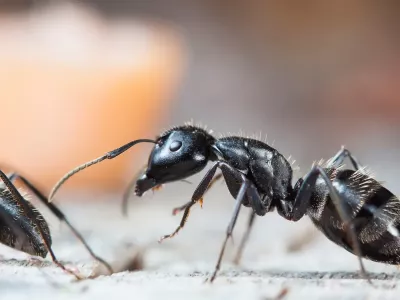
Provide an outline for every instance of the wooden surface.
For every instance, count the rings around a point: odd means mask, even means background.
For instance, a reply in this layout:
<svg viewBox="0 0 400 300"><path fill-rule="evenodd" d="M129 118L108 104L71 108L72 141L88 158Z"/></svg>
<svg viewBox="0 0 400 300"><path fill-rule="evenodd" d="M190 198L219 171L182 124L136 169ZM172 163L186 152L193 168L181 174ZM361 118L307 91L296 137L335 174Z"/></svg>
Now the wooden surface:
<svg viewBox="0 0 400 300"><path fill-rule="evenodd" d="M205 199L203 209L195 207L185 228L173 239L160 244L156 242L161 235L171 232L179 224L180 216L173 217L170 212L172 208L187 201L191 194L191 186L183 184L168 187L152 196L147 194L145 198L131 200L130 215L127 220L120 216L120 195L103 195L96 200L113 200L108 202L98 201L79 205L75 203L90 195L74 195L76 202L65 204L60 200L59 204L70 217L71 221L79 228L97 253L115 265L131 257L139 248L144 249L144 269L137 272L122 272L109 276L101 276L95 279L78 282L51 264L48 259L38 267L28 261L26 256L1 246L3 260L0 265L0 284L2 297L9 299L97 299L200 299L272 299L283 289L289 289L285 299L400 299L400 275L395 267L364 261L373 279L374 286L369 285L365 280L359 277L357 258L332 243L314 229L309 220L304 219L297 223L290 223L273 213L256 220L255 229L251 237L240 267L236 267L231 263L246 223L248 210L243 208L234 233L234 243L229 243L220 275L213 285L203 284L215 264L234 203L222 186L214 188ZM83 248L77 242L65 226L60 227L53 217L48 217L54 235L54 249L59 258L70 266L78 269L84 274L90 274L95 265Z"/></svg>

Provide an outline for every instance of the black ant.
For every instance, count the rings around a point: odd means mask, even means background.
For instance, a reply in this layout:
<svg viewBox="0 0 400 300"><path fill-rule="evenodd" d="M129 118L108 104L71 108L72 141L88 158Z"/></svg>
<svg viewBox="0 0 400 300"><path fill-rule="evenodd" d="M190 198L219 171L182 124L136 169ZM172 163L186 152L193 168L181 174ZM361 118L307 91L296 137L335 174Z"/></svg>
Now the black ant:
<svg viewBox="0 0 400 300"><path fill-rule="evenodd" d="M48 202L45 196L29 181L24 177L16 173L6 174L0 170L0 178L2 182L0 185L0 243L34 256L45 258L49 252L54 263L65 271L73 275L78 279L82 279L79 275L68 269L58 261L51 247L52 241L48 224L40 213L27 199L26 195L23 196L13 183L19 179L41 202L45 204L56 217L61 221L65 222L77 238L85 247L93 258L105 265L111 273L113 271L109 264L95 254L80 234L61 211L53 204Z"/></svg>
<svg viewBox="0 0 400 300"><path fill-rule="evenodd" d="M284 218L291 221L298 221L305 215L309 216L314 224L332 241L358 257L362 276L370 282L362 262L362 257L382 263L400 264L400 248L399 229L400 201L377 181L367 174L348 150L343 148L325 164L317 164L292 187L292 168L287 159L275 149L260 140L235 136L230 136L217 139L209 132L197 126L187 125L175 127L163 133L154 140L146 139L135 140L96 159L80 166L66 174L56 185L49 196L50 201L58 189L72 175L92 165L107 159L112 159L139 143L151 143L155 144L148 161L148 165L142 176L136 182L135 194L140 197L145 192L162 184L184 179L203 170L209 161L214 162L194 192L191 201L173 211L184 211L183 218L178 228L172 234L163 236L161 240L174 236L186 223L191 207L202 200L204 194L215 180L216 169L221 170L229 191L236 201L232 217L229 223L218 261L210 280L214 280L219 269L227 242L231 236L242 204L252 209L246 234L240 246L241 253L256 215L261 216L275 209ZM342 163L347 156L356 170L344 169Z"/></svg>

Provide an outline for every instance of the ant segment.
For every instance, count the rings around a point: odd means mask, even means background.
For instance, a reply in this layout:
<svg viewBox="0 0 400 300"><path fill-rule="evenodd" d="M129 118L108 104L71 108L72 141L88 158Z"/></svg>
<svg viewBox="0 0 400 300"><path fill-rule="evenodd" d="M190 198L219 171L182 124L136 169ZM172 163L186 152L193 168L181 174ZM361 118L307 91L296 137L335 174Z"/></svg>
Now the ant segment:
<svg viewBox="0 0 400 300"><path fill-rule="evenodd" d="M189 124L183 126L175 127L163 133L154 140L144 139L133 141L102 156L78 167L66 174L56 185L49 196L50 201L58 189L68 178L87 167L107 159L113 159L135 145L143 142L155 144L149 158L147 168L136 181L135 194L140 197L147 191L159 185L184 179L203 170L209 161L214 164L207 172L195 190L190 201L182 206L174 209L174 213L185 210L179 227L170 235L163 236L161 240L172 237L183 228L188 218L191 207L197 203L201 203L206 192L216 180L215 173L219 168L227 186L230 193L236 200L232 216L227 228L226 234L215 269L210 279L211 283L215 279L220 267L227 242L231 236L242 205L252 209L246 233L241 243L235 261L239 261L242 251L247 240L256 215L261 216L276 209L279 215L290 221L298 221L305 215L309 216L316 227L330 240L358 257L361 273L363 277L370 281L363 265L362 258L389 264L400 264L400 258L400 218L400 201L388 190L364 171L349 151L343 148L325 164L317 164L302 178L292 185L292 166L283 155L267 144L255 139L234 136L230 136L217 139L204 129ZM345 158L349 158L355 170L344 169L342 164Z"/></svg>
<svg viewBox="0 0 400 300"><path fill-rule="evenodd" d="M68 269L58 261L51 247L52 241L48 225L41 213L28 201L26 196L21 194L14 184L15 180L20 180L41 202L45 204L54 215L61 221L65 222L77 238L84 246L93 258L103 264L112 273L112 269L109 264L95 254L79 232L69 221L63 213L53 204L48 202L45 196L28 180L24 177L16 173L12 173L7 176L4 172L0 170L0 177L3 183L0 184L0 242L10 247L34 256L39 256L45 258L49 252L54 263L59 267L68 273L75 276L78 280L82 279L78 274Z"/></svg>

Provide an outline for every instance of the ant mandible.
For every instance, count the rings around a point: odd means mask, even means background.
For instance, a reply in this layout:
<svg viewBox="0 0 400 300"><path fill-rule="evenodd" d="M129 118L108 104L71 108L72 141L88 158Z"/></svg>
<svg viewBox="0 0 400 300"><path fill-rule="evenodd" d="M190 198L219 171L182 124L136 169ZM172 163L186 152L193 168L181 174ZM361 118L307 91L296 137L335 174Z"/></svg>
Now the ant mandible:
<svg viewBox="0 0 400 300"><path fill-rule="evenodd" d="M284 218L291 221L298 221L305 215L309 216L316 227L320 230L332 241L358 257L361 274L370 282L362 261L362 257L382 263L400 264L399 214L400 210L400 201L388 190L364 171L349 151L343 148L332 158L327 163L314 165L310 171L292 187L292 166L285 157L275 149L260 140L235 136L230 136L217 139L203 128L189 124L172 128L163 133L154 140L148 139L135 140L100 157L84 164L67 173L54 187L49 197L49 201L65 181L77 172L106 159L113 159L138 143L151 143L155 144L149 158L147 167L142 176L136 180L135 194L140 197L145 192L162 184L182 180L203 170L210 161L214 163L195 190L190 201L173 212L184 210L183 218L178 228L172 234L164 236L160 240L174 236L186 223L191 207L198 202L202 202L203 196L215 179L217 169L221 170L230 194L237 200L230 220L215 269L210 279L211 283L216 278L227 242L231 236L242 204L252 209L246 234L240 246L241 251L256 215L261 216L275 209ZM347 156L356 170L344 169L342 163Z"/></svg>

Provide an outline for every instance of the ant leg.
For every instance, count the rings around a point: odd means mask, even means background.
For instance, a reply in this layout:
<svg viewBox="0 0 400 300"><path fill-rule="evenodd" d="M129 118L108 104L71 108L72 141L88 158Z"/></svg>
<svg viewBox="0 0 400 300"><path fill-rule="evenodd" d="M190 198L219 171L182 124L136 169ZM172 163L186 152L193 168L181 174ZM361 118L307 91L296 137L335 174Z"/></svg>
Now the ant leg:
<svg viewBox="0 0 400 300"><path fill-rule="evenodd" d="M182 218L180 224L174 232L170 234L162 236L159 240L158 242L160 243L164 240L168 238L173 238L185 225L189 216L191 207L197 202L190 202L186 207Z"/></svg>
<svg viewBox="0 0 400 300"><path fill-rule="evenodd" d="M192 202L192 200L188 202L181 206L177 207L173 209L172 214L175 215L184 210L189 206L191 206ZM212 187L215 183L216 182L222 178L223 178L223 174L221 173L219 173L212 179L207 188L204 194L212 188ZM199 201L201 202L200 204L202 205L202 197Z"/></svg>
<svg viewBox="0 0 400 300"><path fill-rule="evenodd" d="M217 168L221 169L224 177L230 190L234 190L234 186L238 183L234 180L237 178L243 182L248 179L240 172L235 169L225 162L221 161L217 161L209 170L203 178L193 194L191 201L173 210L173 214L180 210L184 208L184 213L180 224L175 231L171 234L162 236L159 240L160 243L165 239L174 237L184 226L186 224L190 211L191 207L198 202L202 200L205 193L210 187L210 185L213 181L212 180L216 172ZM253 188L249 191L253 192L248 196L252 203L252 204L256 212L262 207L261 200L255 188Z"/></svg>
<svg viewBox="0 0 400 300"><path fill-rule="evenodd" d="M341 199L337 191L334 187L329 177L325 171L321 166L315 166L304 178L304 180L300 179L299 188L294 203L292 215L290 219L293 221L298 221L305 214L310 201L312 192L316 185L316 182L319 176L324 180L328 188L330 197L338 213L340 218L343 222L345 231L349 234L351 240L352 248L355 254L358 258L362 276L367 279L369 283L371 283L370 279L364 267L362 260L362 252L353 223L350 216L345 207L344 203Z"/></svg>
<svg viewBox="0 0 400 300"><path fill-rule="evenodd" d="M245 233L243 237L242 238L239 248L237 252L234 260L234 264L238 265L242 256L242 255L245 245L247 242L249 238L252 227L253 226L256 215L257 214L253 211L251 211L250 216L248 221L248 225Z"/></svg>
<svg viewBox="0 0 400 300"><path fill-rule="evenodd" d="M44 205L46 205L59 220L65 222L70 229L77 238L84 246L93 258L104 265L112 275L113 271L111 266L104 260L95 254L93 251L79 232L69 221L61 210L52 203L49 203L44 195L28 180L24 177L16 173L12 173L9 177L10 181L13 181L18 179L22 181Z"/></svg>
<svg viewBox="0 0 400 300"><path fill-rule="evenodd" d="M262 203L261 199L256 187L245 176L245 175L228 164L224 163L221 163L220 166L227 184L229 190L236 200L236 204L231 220L227 229L227 233L221 249L217 264L215 268L214 272L210 279L210 283L214 281L219 270L224 252L226 247L227 240L232 236L232 232L236 223L240 208L241 205L245 199L249 202L255 214L264 215L266 211L265 207ZM254 217L249 223L248 233L249 233L254 220ZM242 242L241 248L243 249L246 242L246 235ZM241 185L237 183L241 181Z"/></svg>
<svg viewBox="0 0 400 300"><path fill-rule="evenodd" d="M234 260L234 264L239 264L244 248L249 239L250 233L253 227L254 222L256 215L264 216L271 206L272 198L264 196L263 203L257 190L252 183L249 188L247 193L248 199L252 208L252 212L251 213L248 221L248 225L240 244L236 255ZM264 178L265 182L269 181L265 173ZM279 207L278 205L278 212L280 212ZM283 200L282 206L285 202ZM234 183L229 183L232 184Z"/></svg>
<svg viewBox="0 0 400 300"><path fill-rule="evenodd" d="M360 170L362 169L361 165L358 161L351 153L349 150L343 147L342 147L340 151L333 157L329 160L328 165L328 167L341 165L346 157L347 157L350 159L351 163L355 169L356 170Z"/></svg>
<svg viewBox="0 0 400 300"><path fill-rule="evenodd" d="M193 194L191 201L178 208L174 209L173 213L174 215L175 209L179 210L184 209L184 213L182 218L180 224L174 232L170 234L162 236L159 240L160 243L165 239L174 237L185 225L189 216L191 207L199 201L202 201L203 196L208 189L211 183L216 171L219 166L219 162L217 162L205 175L196 189Z"/></svg>
<svg viewBox="0 0 400 300"><path fill-rule="evenodd" d="M164 239L173 237L186 223L191 207L201 199L209 186L216 172L217 168L220 168L227 183L228 188L230 192L236 195L236 202L233 214L227 229L226 237L223 243L215 269L210 279L210 283L214 281L219 270L228 239L232 236L232 232L234 228L241 206L246 196L256 213L262 214L264 213L260 197L254 185L246 178L244 174L234 168L227 163L222 161L218 161L213 166L205 175L196 189L192 197L192 201L189 203L184 205L185 211L180 226L176 229L174 233L162 237L160 241L164 240ZM238 178L242 182L239 189L237 192Z"/></svg>
<svg viewBox="0 0 400 300"><path fill-rule="evenodd" d="M136 175L135 177L131 178L133 179L128 183L128 185L125 190L122 199L122 207L121 205L122 215L125 217L129 216L128 215L127 210L128 212L128 201L131 194L133 194L133 190L134 190L137 179Z"/></svg>
<svg viewBox="0 0 400 300"><path fill-rule="evenodd" d="M212 186L215 182L221 178L228 177L227 183L228 187L232 190L233 193L237 195L237 190L235 193L235 183L236 179L241 181L241 173L234 170L229 166L225 165L222 165L221 168L224 172L215 176L210 183L206 191L207 192ZM241 240L239 248L234 260L234 264L239 264L240 259L242 255L244 248L249 238L250 234L254 221L256 213L252 211L248 222L248 226L244 235ZM261 200L256 189L250 188L250 193L249 198L252 202L253 208L261 215L265 214L264 208L261 204ZM172 214L175 215L179 212L188 208L192 206L192 201L189 202L179 207L173 209ZM182 220L186 220L185 215Z"/></svg>
<svg viewBox="0 0 400 300"><path fill-rule="evenodd" d="M174 216L178 214L179 212L183 211L188 207L192 205L192 200L190 200L190 201L181 206L173 208L172 212L172 216L173 214Z"/></svg>
<svg viewBox="0 0 400 300"><path fill-rule="evenodd" d="M133 178L129 183L127 187L124 192L122 199L122 215L126 217L128 216L127 212L128 208L128 201L131 194L132 194L136 184L136 182L141 173L146 169L147 165L146 163L140 170Z"/></svg>
<svg viewBox="0 0 400 300"><path fill-rule="evenodd" d="M232 233L237 220L240 209L246 194L247 190L250 185L250 182L246 179L245 179L242 184L236 198L236 201L233 213L227 229L226 236L223 243L222 247L220 251L219 257L213 273L210 279L211 284L215 279L217 274L220 268L221 263L225 250L228 239L232 236Z"/></svg>
<svg viewBox="0 0 400 300"><path fill-rule="evenodd" d="M3 182L10 192L14 200L22 206L24 214L35 224L40 234L43 243L47 249L51 256L54 263L59 267L70 274L74 276L79 280L83 279L79 275L68 269L62 264L58 261L51 248L50 243L46 238L42 228L38 223L32 210L26 201L18 191L16 187L12 183L8 177L0 170L0 177Z"/></svg>

